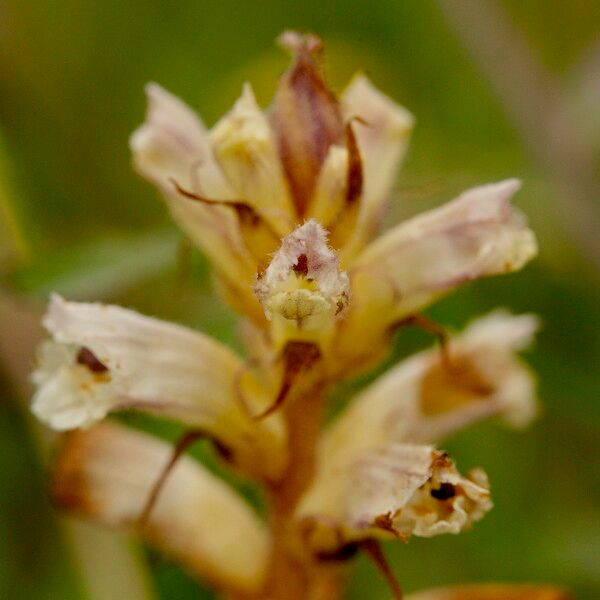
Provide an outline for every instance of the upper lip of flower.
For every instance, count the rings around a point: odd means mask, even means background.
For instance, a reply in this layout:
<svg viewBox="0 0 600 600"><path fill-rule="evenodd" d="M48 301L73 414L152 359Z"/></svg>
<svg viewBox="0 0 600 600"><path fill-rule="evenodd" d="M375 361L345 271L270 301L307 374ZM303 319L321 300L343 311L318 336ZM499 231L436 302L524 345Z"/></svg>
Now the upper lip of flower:
<svg viewBox="0 0 600 600"><path fill-rule="evenodd" d="M343 312L349 300L349 284L347 274L340 270L339 261L334 251L327 245L327 233L315 220L310 220L283 239L280 249L276 252L264 273L260 274L255 285L255 291L269 318L273 318L274 312L278 312L288 319L297 321L299 327L303 327L301 321L311 317L321 317L309 327L313 329L324 329ZM306 307L306 314L293 316L285 314L286 305L296 305L301 298Z"/></svg>

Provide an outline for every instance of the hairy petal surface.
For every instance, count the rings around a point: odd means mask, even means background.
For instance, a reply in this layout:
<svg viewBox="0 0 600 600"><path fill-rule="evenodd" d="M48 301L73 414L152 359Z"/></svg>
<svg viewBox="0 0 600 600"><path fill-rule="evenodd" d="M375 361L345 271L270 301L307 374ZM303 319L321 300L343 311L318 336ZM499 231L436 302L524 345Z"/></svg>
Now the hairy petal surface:
<svg viewBox="0 0 600 600"><path fill-rule="evenodd" d="M412 535L429 537L445 533L459 533L481 518L492 507L487 479L483 471L473 470L467 478L460 475L447 455L430 447L400 444L386 444L365 452L324 458L323 453L316 480L301 503L298 514L302 533L310 547L318 554L334 554L345 546L364 539L394 537L406 540Z"/></svg>
<svg viewBox="0 0 600 600"><path fill-rule="evenodd" d="M362 160L364 175L364 184L358 220L351 237L342 251L342 257L346 265L375 233L383 216L397 176L400 164L406 152L414 124L414 118L409 112L376 89L366 76L361 74L355 77L340 98L342 112L346 121L354 120L354 130Z"/></svg>
<svg viewBox="0 0 600 600"><path fill-rule="evenodd" d="M33 400L32 411L42 420L54 428L63 430L89 426L111 411L130 408L165 416L205 432L233 453L232 459L246 470L263 469L273 477L285 461L281 425L276 418L259 424L248 417L240 407L238 395L261 397L264 391L236 355L223 345L203 335L180 326L153 319L119 307L94 303L67 302L57 296L53 296L43 324L53 337L50 348L42 351L39 366L33 376L38 388Z"/></svg>
<svg viewBox="0 0 600 600"><path fill-rule="evenodd" d="M389 442L434 443L477 421L494 416L499 416L513 426L525 426L535 417L537 410L534 378L531 372L516 356L516 352L529 345L538 326L538 319L532 315L514 316L502 311L497 311L475 321L460 335L450 340L448 348L448 361L444 360L439 348L433 348L409 358L391 369L358 395L325 433L322 444L324 460L336 455L355 452Z"/></svg>
<svg viewBox="0 0 600 600"><path fill-rule="evenodd" d="M103 423L90 429L69 434L60 449L53 476L53 497L59 507L108 526L140 533L158 550L178 561L194 576L220 587L245 593L257 592L262 584L267 566L269 547L268 537L264 526L246 503L232 489L190 458L184 457L179 460L164 484L151 513L141 529L137 524L155 484L172 453L172 447L153 437L116 424Z"/></svg>
<svg viewBox="0 0 600 600"><path fill-rule="evenodd" d="M490 583L486 584L472 584L433 589L408 595L406 600L572 600L572 596L568 595L566 591L555 587L537 584L515 584Z"/></svg>
<svg viewBox="0 0 600 600"><path fill-rule="evenodd" d="M311 219L283 239L282 243L265 272L259 276L254 289L265 311L266 316L272 323L273 338L277 347L281 347L288 341L308 341L322 344L331 333L335 322L347 306L349 298L348 275L340 270L337 254L328 247L326 231L315 221Z"/></svg>

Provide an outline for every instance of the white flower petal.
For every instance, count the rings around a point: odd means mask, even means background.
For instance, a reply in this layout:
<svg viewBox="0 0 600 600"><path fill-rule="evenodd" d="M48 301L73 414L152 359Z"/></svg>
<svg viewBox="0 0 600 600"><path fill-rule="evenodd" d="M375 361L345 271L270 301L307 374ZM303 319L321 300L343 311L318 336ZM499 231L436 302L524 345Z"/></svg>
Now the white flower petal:
<svg viewBox="0 0 600 600"><path fill-rule="evenodd" d="M48 375L48 364L43 362L35 377L40 387L34 399L34 411L50 425L83 426L103 417L107 411L123 408L136 408L175 419L206 432L233 452L233 460L244 468L263 467L272 477L281 468L284 457L281 423L276 419L258 423L247 416L240 407L239 394L262 398L265 392L239 359L226 347L201 334L176 325L149 318L119 307L92 303L67 302L54 295L43 323L57 343L78 349L83 348L103 366L103 372L96 372L75 360L76 351L70 355L71 359L57 367L53 358L54 374Z"/></svg>
<svg viewBox="0 0 600 600"><path fill-rule="evenodd" d="M536 254L537 248L534 234L526 225L524 217L510 205L510 198L521 185L516 179L468 190L452 202L400 224L369 245L353 264L350 273L353 295L352 306L340 329L340 336L336 341L337 346L349 356L339 356L340 364L357 359L355 355L384 345L389 327L422 309L435 300L463 283L487 276L509 273L520 269ZM362 344L355 344L357 338Z"/></svg>
<svg viewBox="0 0 600 600"><path fill-rule="evenodd" d="M352 237L343 251L343 259L348 262L373 235L381 219L385 203L389 198L398 173L399 166L405 154L414 122L413 116L405 109L394 102L375 88L365 75L357 75L341 96L341 105L345 120L357 119L354 129L362 158L364 175L364 186L361 203L361 209L356 227Z"/></svg>
<svg viewBox="0 0 600 600"><path fill-rule="evenodd" d="M358 270L372 270L388 280L399 299L396 306L396 317L400 318L418 310L435 298L460 284L477 278L520 270L537 252L535 238L521 214L510 206L510 198L520 187L518 180L509 180L498 183L471 189L446 205L418 216L395 227L365 249L353 267Z"/></svg>
<svg viewBox="0 0 600 600"><path fill-rule="evenodd" d="M213 156L207 131L197 115L179 99L155 83L151 83L146 86L148 106L145 122L131 135L130 144L136 168L143 176L168 193L173 189L170 179L177 181L181 186L191 189L210 198L221 199L232 199L233 192L219 168Z"/></svg>
<svg viewBox="0 0 600 600"><path fill-rule="evenodd" d="M144 177L155 185L163 194L174 219L196 244L202 248L214 265L227 286L227 298L236 309L260 316L260 309L252 295L250 288L257 266L245 244L238 219L234 208L191 200L177 192L175 184L211 200L231 201L236 199L235 192L226 180L213 155L209 136L202 123L193 111L177 98L156 84L149 84L146 89L148 98L148 108L145 122L131 135L130 144L136 169Z"/></svg>
<svg viewBox="0 0 600 600"><path fill-rule="evenodd" d="M538 320L532 315L513 316L502 311L497 311L475 321L460 335L452 339L449 344L450 365L445 363L438 347L420 353L402 362L383 375L359 394L326 432L322 443L324 458L360 452L383 443L403 442L418 443L434 443L477 421L494 416L500 416L512 426L525 426L535 417L537 410L534 377L527 367L521 363L515 353L530 343L538 325Z"/></svg>
<svg viewBox="0 0 600 600"><path fill-rule="evenodd" d="M334 553L348 544L369 538L394 536L406 539L412 535L428 537L445 533L459 533L481 518L492 507L487 480L481 471L474 471L467 477L461 476L447 456L429 446L416 446L390 443L356 456L345 457L339 456L337 462L321 463L315 482L301 503L298 514L307 543L318 554Z"/></svg>
<svg viewBox="0 0 600 600"><path fill-rule="evenodd" d="M265 527L251 509L235 492L192 459L182 456L167 478L141 532L154 547L182 563L192 574L219 587L244 593L259 592L264 579L268 561L269 543ZM57 504L63 508L104 524L127 531L139 531L136 525L146 506L149 496L172 452L172 448L149 435L140 433L119 425L104 423L86 431L70 434L60 451L54 474L53 496Z"/></svg>
<svg viewBox="0 0 600 600"><path fill-rule="evenodd" d="M34 374L34 379L39 387L33 398L31 408L36 417L56 430L63 431L81 427L87 427L104 418L118 403L119 393L118 388L111 380L109 375L105 374L100 377L85 367L76 363L77 350L47 341L44 345L44 354L64 355L63 351L68 349L68 360L55 367L50 375L42 375L42 371L50 371L54 357L40 360L41 369ZM49 347L53 345L54 351L50 351Z"/></svg>

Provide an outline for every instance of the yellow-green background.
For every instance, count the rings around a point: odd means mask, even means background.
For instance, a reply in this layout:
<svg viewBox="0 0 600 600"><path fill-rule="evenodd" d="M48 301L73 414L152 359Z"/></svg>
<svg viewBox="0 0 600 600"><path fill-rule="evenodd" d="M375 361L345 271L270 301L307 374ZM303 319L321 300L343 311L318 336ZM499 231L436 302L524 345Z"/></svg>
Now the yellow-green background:
<svg viewBox="0 0 600 600"><path fill-rule="evenodd" d="M14 217L28 246L20 263L4 262L4 285L41 300L54 288L71 298L115 300L150 314L191 324L235 344L234 320L213 295L205 263L199 253L193 254L191 276L183 278L176 261L179 236L153 190L132 173L126 139L144 115L143 83L153 79L189 101L211 125L234 101L244 80L251 80L264 106L287 59L272 43L280 30L291 27L316 31L327 41L329 77L338 91L356 68L366 69L378 86L409 108L418 117L414 140L399 181L393 220L444 201L466 186L516 175L525 181L516 201L528 214L542 246L539 258L520 274L472 284L434 307L429 314L455 327L497 305L541 314L545 327L528 359L537 370L545 414L527 433L514 433L487 422L446 442L462 468L482 465L491 477L496 508L469 533L385 546L406 590L473 580L551 581L568 586L581 600L600 598L599 432L600 428L600 268L581 252L578 233L565 229L565 211L579 209L569 204L569 189L561 188L522 140L512 115L432 0L180 0L0 0L0 185L2 246L15 241ZM82 581L44 492L46 477L5 372L0 380L0 598L19 600L78 600L86 597ZM597 182L600 163L600 67L582 77L592 47L600 38L600 8L596 0L511 0L500 3L513 29L525 38L533 55L565 93L593 152L592 170ZM160 599L211 598L175 566L153 554L149 556ZM369 564L360 560L347 598L389 598L385 585ZM408 331L397 340L395 358L429 342L426 336ZM173 438L178 429L134 418L135 423ZM600 214L600 187L585 199L594 215ZM504 56L498 56L493 68L502 75ZM528 81L518 93L528 95L536 82ZM344 386L339 397L348 397L352 386ZM207 448L195 452L211 461Z"/></svg>

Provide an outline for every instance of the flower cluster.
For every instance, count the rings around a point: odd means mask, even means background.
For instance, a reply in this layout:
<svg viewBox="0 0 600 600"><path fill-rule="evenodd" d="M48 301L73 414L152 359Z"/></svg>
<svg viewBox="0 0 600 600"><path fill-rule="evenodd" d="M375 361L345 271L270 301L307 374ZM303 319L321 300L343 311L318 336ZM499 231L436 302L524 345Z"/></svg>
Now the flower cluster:
<svg viewBox="0 0 600 600"><path fill-rule="evenodd" d="M480 419L498 415L512 426L525 426L537 413L533 377L516 354L530 343L538 325L535 317L495 312L472 323L464 333L399 364L361 392L328 427L321 429L322 408L332 384L372 367L385 356L394 332L405 322L415 322L421 310L467 281L518 270L536 255L536 239L510 200L521 184L514 179L471 189L443 206L406 221L374 240L413 126L413 117L358 74L337 100L325 83L319 66L320 39L288 32L280 40L293 54L293 64L282 77L270 110L262 112L248 83L231 111L209 130L186 105L156 84L149 84L146 122L130 138L136 170L159 189L174 219L209 258L221 296L240 317L247 358L200 333L110 305L69 302L55 295L43 322L51 338L40 347L33 412L55 430L69 430L55 462L53 494L60 506L108 525L140 532L147 540L232 598L333 599L341 596L340 565L357 549L373 550L375 540L463 532L492 507L487 477L481 469L462 476L449 456L435 447L444 437ZM108 414L130 408L181 422L188 430L208 437L225 463L265 487L270 519L264 521L227 485L189 457L174 461L172 448L157 439L114 422L101 422ZM554 599L564 598L556 589L485 586L427 592L413 599Z"/></svg>

